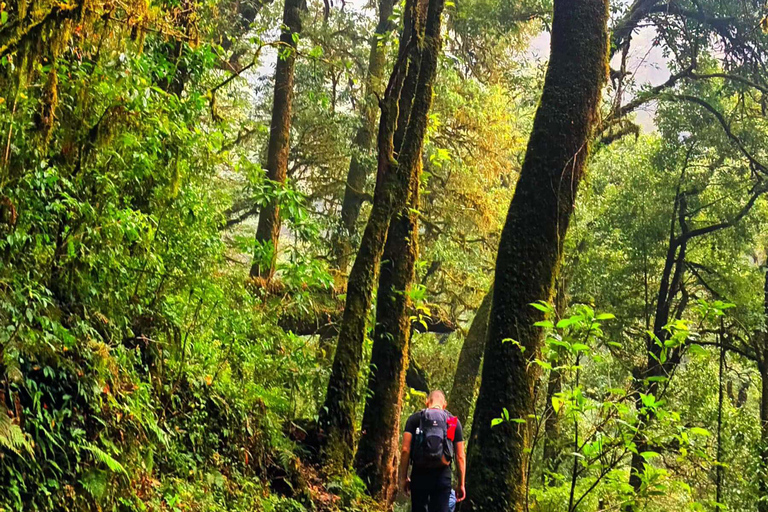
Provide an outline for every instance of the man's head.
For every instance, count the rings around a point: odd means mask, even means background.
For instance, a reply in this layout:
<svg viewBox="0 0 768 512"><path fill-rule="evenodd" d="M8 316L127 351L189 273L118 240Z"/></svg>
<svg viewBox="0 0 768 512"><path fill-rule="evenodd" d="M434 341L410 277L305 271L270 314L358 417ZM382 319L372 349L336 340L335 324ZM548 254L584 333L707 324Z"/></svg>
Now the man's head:
<svg viewBox="0 0 768 512"><path fill-rule="evenodd" d="M426 401L426 406L429 408L435 408L446 409L447 403L444 393L440 390L434 390L430 392Z"/></svg>

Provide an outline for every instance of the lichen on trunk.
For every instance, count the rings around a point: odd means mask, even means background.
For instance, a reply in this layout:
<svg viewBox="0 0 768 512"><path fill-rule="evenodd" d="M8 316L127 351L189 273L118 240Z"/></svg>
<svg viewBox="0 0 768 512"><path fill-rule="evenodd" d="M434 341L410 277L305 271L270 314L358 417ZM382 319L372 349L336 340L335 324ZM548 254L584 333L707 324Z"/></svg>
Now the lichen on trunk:
<svg viewBox="0 0 768 512"><path fill-rule="evenodd" d="M493 300L480 389L469 447L467 497L461 511L523 511L527 504L527 451L531 448L529 427L508 421L492 428L491 421L507 410L510 418L527 419L534 411L534 386L537 376L529 360L538 355L542 340L540 329L533 325L544 315L529 305L534 301L549 300L562 256L562 248L588 152L588 142L596 123L598 102L607 72L607 29L608 7L606 0L555 0L550 59L541 98L521 173L502 233L497 260Z"/></svg>

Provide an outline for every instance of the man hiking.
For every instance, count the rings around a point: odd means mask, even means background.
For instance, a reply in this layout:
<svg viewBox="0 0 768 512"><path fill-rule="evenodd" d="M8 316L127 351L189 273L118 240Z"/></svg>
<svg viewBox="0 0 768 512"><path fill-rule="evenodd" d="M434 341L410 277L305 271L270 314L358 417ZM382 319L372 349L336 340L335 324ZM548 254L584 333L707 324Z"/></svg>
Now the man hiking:
<svg viewBox="0 0 768 512"><path fill-rule="evenodd" d="M446 399L443 391L435 390L430 393L426 402L426 408L411 415L406 422L399 470L400 488L405 494L411 493L412 512L449 512L452 495L452 475L451 466L454 459L457 463L459 478L455 499L456 503L465 499L465 472L466 464L462 428L458 419L446 411ZM413 465L409 479L408 475L408 465Z"/></svg>

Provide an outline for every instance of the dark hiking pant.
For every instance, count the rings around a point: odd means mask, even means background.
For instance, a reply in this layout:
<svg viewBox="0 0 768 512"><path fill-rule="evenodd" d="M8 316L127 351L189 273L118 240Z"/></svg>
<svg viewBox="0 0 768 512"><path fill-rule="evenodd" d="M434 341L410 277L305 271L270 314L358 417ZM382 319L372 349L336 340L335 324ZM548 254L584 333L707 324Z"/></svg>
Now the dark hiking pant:
<svg viewBox="0 0 768 512"><path fill-rule="evenodd" d="M451 486L435 486L433 487L419 488L411 489L412 507L412 512L450 512L449 501L451 493Z"/></svg>

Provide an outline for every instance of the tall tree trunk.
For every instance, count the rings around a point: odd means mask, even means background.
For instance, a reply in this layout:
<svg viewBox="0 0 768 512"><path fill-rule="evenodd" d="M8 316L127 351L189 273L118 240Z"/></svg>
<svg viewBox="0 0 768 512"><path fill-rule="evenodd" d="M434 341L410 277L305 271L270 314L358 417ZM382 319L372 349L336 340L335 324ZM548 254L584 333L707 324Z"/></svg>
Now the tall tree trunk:
<svg viewBox="0 0 768 512"><path fill-rule="evenodd" d="M301 31L301 10L305 0L285 0L283 19L283 28L280 39L281 45L279 49L280 55L276 65L273 106L268 147L266 177L277 187L283 186L286 180L288 163L296 53L296 43L293 36ZM265 249L265 253L258 249L250 271L251 277L269 280L273 276L277 257L279 237L281 226L279 201L273 197L263 207L260 213L255 239L258 246Z"/></svg>
<svg viewBox="0 0 768 512"><path fill-rule="evenodd" d="M463 344L459 356L449 400L451 412L456 415L465 427L469 425L469 417L473 402L483 354L486 344L488 323L493 297L493 287L491 286L482 301L476 313Z"/></svg>
<svg viewBox="0 0 768 512"><path fill-rule="evenodd" d="M764 498L768 495L768 271L766 271L764 286L764 318L765 324L762 341L762 352L758 358L758 366L761 376L761 394L760 409L761 431L761 470L759 476L759 487L762 498L757 503L758 512L768 512L768 500Z"/></svg>
<svg viewBox="0 0 768 512"><path fill-rule="evenodd" d="M608 5L606 0L555 0L550 59L542 95L521 173L502 234L497 260L493 301L480 390L470 442L467 496L462 511L523 511L527 502L526 452L530 447L530 429L509 421L492 428L490 423L507 409L510 417L526 419L534 412L535 365L529 365L530 359L539 355L542 331L533 324L543 319L542 313L529 305L538 300L549 300L561 260L563 244L588 152L588 143L597 119L597 109L607 71L608 36L607 31Z"/></svg>
<svg viewBox="0 0 768 512"><path fill-rule="evenodd" d="M645 367L639 373L639 390L644 394L658 397L659 383L658 378L668 376L679 360L680 350L667 357L665 363L661 363L662 350L670 334L664 327L669 324L673 301L680 289L685 268L685 257L687 249L687 241L679 242L675 234L675 222L680 222L681 226L685 226L684 219L686 212L684 197L678 190L673 211L667 255L657 294L653 331L653 336L646 336L647 357ZM629 483L637 493L642 485L642 476L645 469L646 461L641 453L651 450L646 435L646 429L654 418L653 412L639 412L639 422L635 437L636 450L631 456ZM636 410L643 409L641 393L636 393ZM682 313L685 307L679 307L678 315ZM636 505L630 504L627 509L634 509Z"/></svg>
<svg viewBox="0 0 768 512"><path fill-rule="evenodd" d="M376 309L376 318L369 371L368 392L362 421L360 442L355 459L355 466L358 474L366 484L369 493L388 507L395 498L399 422L402 405L401 396L405 381L407 361L410 356L410 336L412 331L409 320L410 301L408 295L413 280L417 250L418 220L411 210L418 208L421 167L421 155L411 170L407 205L390 223L380 267ZM400 151L412 108L421 66L422 57L420 44L411 49L411 60L398 103L398 122L393 138L396 155ZM404 40L412 32L423 40L427 1L418 0L414 14L403 27Z"/></svg>
<svg viewBox="0 0 768 512"><path fill-rule="evenodd" d="M400 416L402 408L402 398L410 338L409 295L414 276L415 263L418 256L418 219L416 213L404 212L391 223L382 260L377 298L376 321L371 358L368 386L369 393L362 421L362 431L355 462L358 474L367 485L369 493L388 507L394 499L396 490ZM409 207L418 208L418 190L420 174L417 170L412 183Z"/></svg>
<svg viewBox="0 0 768 512"><path fill-rule="evenodd" d="M383 75L385 67L386 49L381 40L382 36L392 30L393 0L379 0L379 21L371 40L370 52L364 98L361 115L360 124L353 141L353 151L348 171L341 211L341 231L335 234L334 247L337 268L343 273L346 273L354 247L354 239L357 234L357 224L363 202L365 185L372 170L367 163L373 148L378 110L375 96L383 91Z"/></svg>
<svg viewBox="0 0 768 512"><path fill-rule="evenodd" d="M330 464L348 466L354 454L354 410L357 403L358 376L362 358L362 348L366 332L368 314L391 219L396 212L400 212L407 204L411 173L421 156L437 63L426 59L422 62L412 108L398 160L394 159L394 138L398 114L398 100L408 73L404 66L412 49L422 44L414 31L405 43L400 45L400 54L381 103L381 117L378 140L379 149L377 179L373 205L358 253L349 276L345 308L325 402L319 417L324 456ZM440 23L444 0L430 0L426 19L424 55L431 53L426 46L439 43ZM414 17L417 1L409 0L406 4L406 16Z"/></svg>

